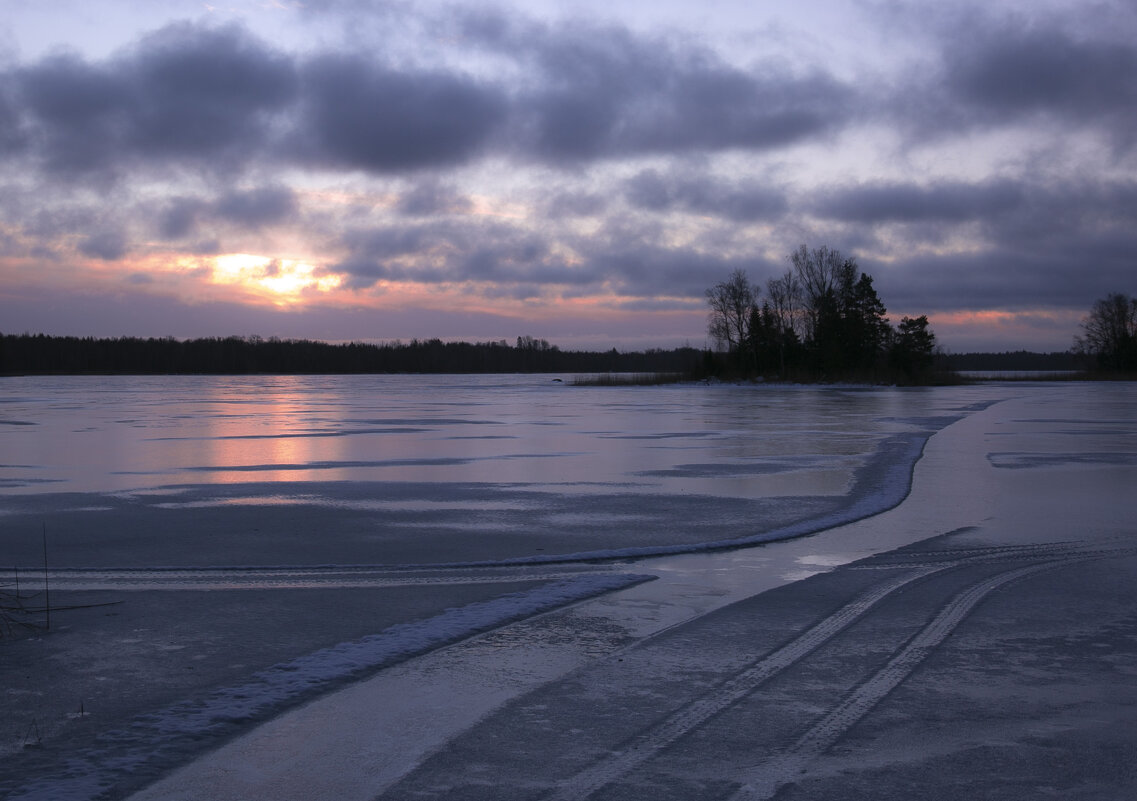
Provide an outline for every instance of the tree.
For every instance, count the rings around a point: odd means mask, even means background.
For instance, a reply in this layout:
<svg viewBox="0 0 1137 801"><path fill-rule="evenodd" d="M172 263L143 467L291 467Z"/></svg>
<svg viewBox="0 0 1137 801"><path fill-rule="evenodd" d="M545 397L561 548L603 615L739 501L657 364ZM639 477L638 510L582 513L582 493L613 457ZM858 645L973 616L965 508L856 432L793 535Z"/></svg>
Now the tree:
<svg viewBox="0 0 1137 801"><path fill-rule="evenodd" d="M1075 348L1078 352L1095 358L1099 369L1106 371L1137 371L1137 297L1129 297L1121 293L1114 293L1096 301L1089 314L1081 321L1082 335L1075 339Z"/></svg>
<svg viewBox="0 0 1137 801"><path fill-rule="evenodd" d="M706 295L710 310L708 322L708 333L717 342L726 346L728 351L736 356L739 366L743 366L748 348L748 335L752 314L757 306L759 291L750 282L745 272L740 269L734 271L728 279L707 290Z"/></svg>
<svg viewBox="0 0 1137 801"><path fill-rule="evenodd" d="M884 306L875 290L872 277L861 272L854 257L845 257L838 251L825 246L812 250L803 245L791 254L792 274L799 289L804 331L814 368L823 371L860 371L872 369L884 351L891 332Z"/></svg>
<svg viewBox="0 0 1137 801"><path fill-rule="evenodd" d="M803 304L805 329L802 333L806 339L815 340L818 326L826 324L819 318L832 304L832 300L843 282L848 281L850 285L855 276L850 275L856 270L855 260L847 259L838 251L825 246L811 250L803 244L789 256L796 277Z"/></svg>
<svg viewBox="0 0 1137 801"><path fill-rule="evenodd" d="M925 315L914 318L902 317L893 340L889 355L892 366L910 377L914 377L930 369L933 363L935 347L935 336Z"/></svg>
<svg viewBox="0 0 1137 801"><path fill-rule="evenodd" d="M845 318L846 362L861 368L872 368L884 350L891 336L891 330L884 305L874 288L872 276L862 272L853 288L844 310Z"/></svg>
<svg viewBox="0 0 1137 801"><path fill-rule="evenodd" d="M767 302L763 304L762 312L764 345L767 355L765 359L759 355L760 366L768 368L775 364L768 354L776 353L776 366L778 373L784 377L788 367L796 363L801 342L799 333L802 327L803 297L802 289L796 273L791 269L779 278L768 279L766 287Z"/></svg>

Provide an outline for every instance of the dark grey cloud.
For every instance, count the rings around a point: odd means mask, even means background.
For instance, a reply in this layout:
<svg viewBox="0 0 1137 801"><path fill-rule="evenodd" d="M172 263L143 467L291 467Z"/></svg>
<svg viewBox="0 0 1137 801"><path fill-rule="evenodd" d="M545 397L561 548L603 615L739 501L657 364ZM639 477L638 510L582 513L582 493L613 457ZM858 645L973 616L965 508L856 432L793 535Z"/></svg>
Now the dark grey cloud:
<svg viewBox="0 0 1137 801"><path fill-rule="evenodd" d="M1049 253L1042 249L1026 252L993 247L972 253L902 256L891 264L874 266L868 260L862 266L875 277L882 298L888 306L929 312L980 309L1028 310L1041 308L1087 310L1093 301L1118 287L1132 285L1132 264L1115 248L1112 254L1102 253L1098 259L1087 253L1084 260L1072 261L1067 253ZM1137 235L1125 243L1131 248L1137 245Z"/></svg>
<svg viewBox="0 0 1137 801"><path fill-rule="evenodd" d="M998 119L1038 112L1081 118L1130 114L1137 103L1137 42L1091 41L1080 39L1062 29L1047 26L1022 28L1008 25L957 42L946 52L948 87L956 97L976 108L982 108Z"/></svg>
<svg viewBox="0 0 1137 801"><path fill-rule="evenodd" d="M167 158L208 153L215 157L231 149L245 151L258 145L257 138L267 135L273 113L285 108L296 96L298 84L292 59L277 52L239 27L207 28L180 22L143 39L136 52L119 64L120 73L131 76L134 93L132 144L147 156Z"/></svg>
<svg viewBox="0 0 1137 801"><path fill-rule="evenodd" d="M869 183L818 193L812 212L823 217L854 223L929 222L956 223L989 219L1021 207L1026 200L1023 186L1011 181L1000 180L975 183L955 181L940 182L924 185L896 182Z"/></svg>
<svg viewBox="0 0 1137 801"><path fill-rule="evenodd" d="M10 158L25 149L39 166L57 175L113 177L133 168L192 167L233 176L254 162L388 174L465 164L487 153L562 163L636 155L775 148L834 132L849 121L855 102L855 91L819 70L796 73L771 64L745 70L688 43L652 38L615 25L550 27L521 22L489 33L484 25L471 40L504 64L494 78L477 78L452 66L424 67L386 61L381 53L316 51L306 55L282 53L241 27L178 23L156 31L114 57L95 62L76 55L56 55L0 74L0 137Z"/></svg>
<svg viewBox="0 0 1137 801"><path fill-rule="evenodd" d="M916 77L888 88L882 103L895 122L912 133L917 144L964 132L1037 122L1056 133L1090 129L1104 133L1116 148L1127 149L1137 141L1137 41L1132 37L1132 18L1127 25L1111 25L1110 9L1104 7L1093 14L1079 13L1077 17L1042 13L1033 17L1000 15L989 9L970 8L952 15L947 23L930 22L922 16L918 25L921 34L931 32L931 62L912 72Z"/></svg>
<svg viewBox="0 0 1137 801"><path fill-rule="evenodd" d="M293 62L238 27L209 28L181 22L148 35L132 49L106 62L92 63L73 55L56 55L15 71L9 78L22 105L23 133L32 142L39 161L50 172L70 174L113 172L139 161L166 165L186 160L219 168L243 160L260 149L269 136L273 114L287 107L295 95L297 84Z"/></svg>
<svg viewBox="0 0 1137 801"><path fill-rule="evenodd" d="M28 144L27 137L22 124L20 105L16 97L15 82L11 75L0 75L0 154L13 154L23 151Z"/></svg>
<svg viewBox="0 0 1137 801"><path fill-rule="evenodd" d="M306 161L341 168L380 172L395 172L460 163L473 157L485 148L491 135L505 122L509 108L502 90L455 72L399 70L360 56L325 55L314 59L303 68L304 99L294 143L298 157Z"/></svg>
<svg viewBox="0 0 1137 801"><path fill-rule="evenodd" d="M439 219L415 224L384 225L348 232L341 242L348 255L328 271L347 276L347 283L354 288L366 288L381 280L403 280L430 283L498 282L506 285L502 292L511 296L531 296L539 286L552 284L587 285L601 280L601 276L586 267L570 265L552 250L552 240L524 229L504 224ZM410 265L404 256L417 256Z"/></svg>
<svg viewBox="0 0 1137 801"><path fill-rule="evenodd" d="M37 154L50 171L61 173L85 172L110 166L123 154L123 128L130 102L128 89L121 77L106 69L88 64L73 56L54 56L17 73L14 82L23 106L27 135L36 145Z"/></svg>
<svg viewBox="0 0 1137 801"><path fill-rule="evenodd" d="M592 217L599 216L604 213L608 206L609 198L597 192L585 191L559 190L546 197L541 206L541 211L544 216L553 219L559 219L579 217Z"/></svg>
<svg viewBox="0 0 1137 801"><path fill-rule="evenodd" d="M811 213L841 222L851 231L863 234L880 224L901 224L884 243L866 236L861 246L891 258L879 264L882 296L886 304L932 311L974 308L1086 308L1096 296L1133 284L1133 255L1137 248L1137 184L1131 181L1097 182L1078 178L1065 180L1025 178L989 180L970 184L957 181L907 185L893 182L836 188L813 197ZM955 235L965 236L970 246L954 253L935 246ZM871 255L861 266L876 275ZM941 255L925 255L933 248Z"/></svg>
<svg viewBox="0 0 1137 801"><path fill-rule="evenodd" d="M164 240L178 240L197 235L201 226L218 222L246 229L257 229L289 221L299 214L300 208L294 191L286 186L269 185L247 190L229 190L213 198L186 196L175 196L154 212L156 229Z"/></svg>
<svg viewBox="0 0 1137 801"><path fill-rule="evenodd" d="M604 277L606 284L616 295L630 297L649 297L670 296L702 299L706 288L727 277L736 269L743 270L762 283L766 277L784 272L785 264L770 262L759 255L740 255L728 249L699 247L697 243L681 245L664 244L666 229L653 221L630 216L610 219L601 231L581 238L574 243L576 250L587 265L598 275Z"/></svg>
<svg viewBox="0 0 1137 801"><path fill-rule="evenodd" d="M706 50L687 43L634 34L622 27L575 24L553 28L527 25L511 30L496 26L490 28L493 47L510 49L541 78L532 89L523 93L519 106L520 128L536 155L555 161L572 161L639 154L775 148L832 132L847 122L855 105L855 92L821 71L798 75L774 64L743 71Z"/></svg>
<svg viewBox="0 0 1137 801"><path fill-rule="evenodd" d="M671 173L663 173L655 169L646 169L627 181L624 186L624 196L633 206L650 211L663 211L678 210L700 214L720 216L736 222L747 222L777 219L786 213L789 206L784 192L765 185L726 180L712 176L693 176Z"/></svg>
<svg viewBox="0 0 1137 801"><path fill-rule="evenodd" d="M207 205L202 199L186 197L175 197L170 199L158 213L157 228L162 238L169 240L181 239L191 235L195 232L200 218L207 209Z"/></svg>
<svg viewBox="0 0 1137 801"><path fill-rule="evenodd" d="M452 187L444 184L434 178L428 178L417 182L398 197L397 210L402 214L414 217L420 217L463 212L470 210L472 206L470 199Z"/></svg>
<svg viewBox="0 0 1137 801"><path fill-rule="evenodd" d="M218 198L211 209L214 216L227 222L249 228L257 228L285 221L298 212L298 204L294 192L286 186L267 186L251 190L229 192Z"/></svg>

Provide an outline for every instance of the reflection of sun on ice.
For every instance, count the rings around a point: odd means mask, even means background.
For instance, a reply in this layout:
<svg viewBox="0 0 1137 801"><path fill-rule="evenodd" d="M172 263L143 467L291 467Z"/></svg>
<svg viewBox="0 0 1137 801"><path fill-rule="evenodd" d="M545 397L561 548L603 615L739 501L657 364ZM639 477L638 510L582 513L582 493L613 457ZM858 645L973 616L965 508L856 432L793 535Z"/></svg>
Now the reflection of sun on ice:
<svg viewBox="0 0 1137 801"><path fill-rule="evenodd" d="M277 259L247 254L226 254L215 258L213 269L213 280L218 283L239 285L265 297L278 304L285 304L296 301L307 291L328 291L340 286L340 277L316 274L316 267L301 261L288 259Z"/></svg>

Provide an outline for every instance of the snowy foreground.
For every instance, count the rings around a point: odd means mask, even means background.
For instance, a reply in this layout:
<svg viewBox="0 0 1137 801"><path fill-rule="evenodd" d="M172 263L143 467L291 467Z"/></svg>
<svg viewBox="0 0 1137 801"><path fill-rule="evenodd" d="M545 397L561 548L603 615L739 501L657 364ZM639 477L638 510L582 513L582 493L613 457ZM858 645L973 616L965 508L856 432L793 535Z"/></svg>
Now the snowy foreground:
<svg viewBox="0 0 1137 801"><path fill-rule="evenodd" d="M116 603L59 613L51 634L4 644L0 653L8 716L0 791L15 799L736 798L1137 797L1137 598L1137 386L1001 386L957 406L952 419L880 431L851 471L843 501L816 501L806 516L787 515L749 535L732 523L727 536L521 554L449 565L290 564L258 567L104 567L53 572L57 604Z"/></svg>

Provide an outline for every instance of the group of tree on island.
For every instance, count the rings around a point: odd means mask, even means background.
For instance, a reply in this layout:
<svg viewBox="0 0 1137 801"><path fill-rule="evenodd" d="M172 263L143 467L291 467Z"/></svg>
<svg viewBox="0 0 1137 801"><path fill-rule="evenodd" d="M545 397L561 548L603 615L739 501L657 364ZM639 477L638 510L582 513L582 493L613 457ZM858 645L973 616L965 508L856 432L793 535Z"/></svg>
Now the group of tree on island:
<svg viewBox="0 0 1137 801"><path fill-rule="evenodd" d="M1082 334L1075 338L1075 352L1092 360L1094 368L1099 372L1130 374L1137 373L1137 297L1131 297L1121 293L1112 293L1096 302L1081 323Z"/></svg>
<svg viewBox="0 0 1137 801"><path fill-rule="evenodd" d="M804 244L790 255L790 267L783 275L768 280L764 289L752 283L741 269L705 292L709 306L708 333L725 351L727 364L717 366L735 374L791 378L925 381L935 358L935 337L926 316L902 317L896 329L890 325L885 308L875 289L872 277L859 269L856 260L826 246L810 250Z"/></svg>

